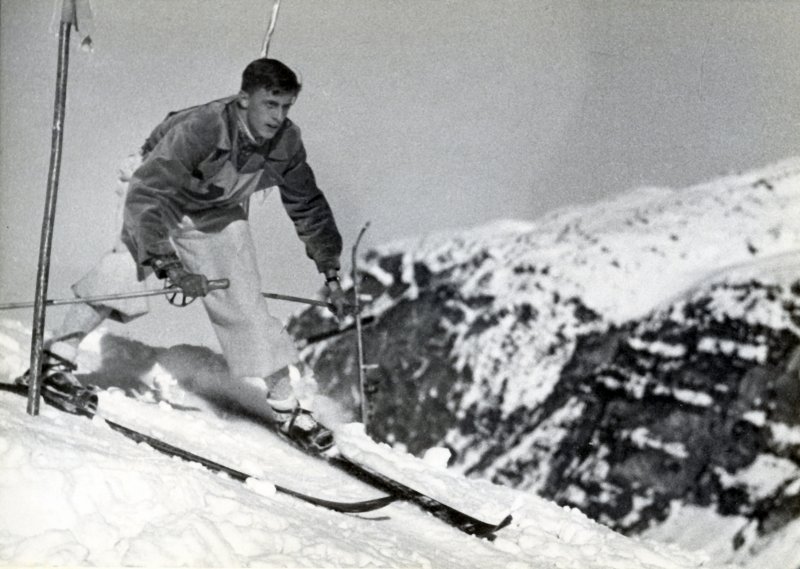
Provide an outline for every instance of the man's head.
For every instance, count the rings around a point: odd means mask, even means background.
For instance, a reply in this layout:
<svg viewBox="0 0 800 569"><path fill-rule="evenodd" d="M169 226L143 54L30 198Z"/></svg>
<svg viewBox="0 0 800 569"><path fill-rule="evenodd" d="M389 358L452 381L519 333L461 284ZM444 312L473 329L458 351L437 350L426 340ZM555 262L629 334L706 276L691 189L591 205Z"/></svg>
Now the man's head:
<svg viewBox="0 0 800 569"><path fill-rule="evenodd" d="M264 88L269 94L299 94L301 86L295 73L287 66L278 60L266 58L260 58L250 63L245 69L242 75L241 91L251 93L260 88Z"/></svg>
<svg viewBox="0 0 800 569"><path fill-rule="evenodd" d="M261 58L250 63L243 72L241 90L239 94L239 105L243 112L249 129L254 136L262 140L271 139L283 123L290 109L301 89L301 85L296 75L289 67L277 60L265 58Z"/></svg>

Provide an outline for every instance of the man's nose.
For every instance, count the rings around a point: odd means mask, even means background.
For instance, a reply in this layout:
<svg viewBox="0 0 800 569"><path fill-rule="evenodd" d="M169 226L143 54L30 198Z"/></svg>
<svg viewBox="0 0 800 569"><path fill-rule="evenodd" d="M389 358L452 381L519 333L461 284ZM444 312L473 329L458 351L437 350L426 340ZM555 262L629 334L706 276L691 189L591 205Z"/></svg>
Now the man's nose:
<svg viewBox="0 0 800 569"><path fill-rule="evenodd" d="M285 119L288 113L287 109L278 108L273 110L271 114L271 118L277 122L282 123Z"/></svg>

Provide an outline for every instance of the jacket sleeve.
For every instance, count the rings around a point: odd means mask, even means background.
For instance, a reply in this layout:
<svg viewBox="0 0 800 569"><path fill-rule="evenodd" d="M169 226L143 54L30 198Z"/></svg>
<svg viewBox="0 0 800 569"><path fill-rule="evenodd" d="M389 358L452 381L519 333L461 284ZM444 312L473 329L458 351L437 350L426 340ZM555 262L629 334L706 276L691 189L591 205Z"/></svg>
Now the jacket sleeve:
<svg viewBox="0 0 800 569"><path fill-rule="evenodd" d="M339 258L342 251L342 239L329 204L323 193L318 187L311 167L307 163L305 150L301 142L299 149L291 159L287 170L283 175L284 182L280 187L280 194L284 206L295 227L298 236L305 245L306 253L315 263L320 273L341 268Z"/></svg>
<svg viewBox="0 0 800 569"><path fill-rule="evenodd" d="M142 164L133 174L125 203L123 237L140 265L148 265L154 256L166 255L176 253L169 239L170 227L175 225L183 215L186 203L192 199L188 192L200 182L193 175L200 163L214 150L216 139L213 119L210 125L202 115L181 123L168 131L145 158Z"/></svg>

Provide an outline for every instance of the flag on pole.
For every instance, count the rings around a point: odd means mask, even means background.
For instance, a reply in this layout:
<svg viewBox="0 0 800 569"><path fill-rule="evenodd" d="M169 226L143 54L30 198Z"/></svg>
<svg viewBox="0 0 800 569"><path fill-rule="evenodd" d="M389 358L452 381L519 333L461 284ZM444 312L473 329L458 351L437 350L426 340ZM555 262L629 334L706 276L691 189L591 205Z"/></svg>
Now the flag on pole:
<svg viewBox="0 0 800 569"><path fill-rule="evenodd" d="M93 52L93 47L92 34L94 30L93 25L93 11L91 0L55 0L55 4L50 29L54 36L58 34L62 22L69 22L75 30L79 40L79 48L85 52Z"/></svg>

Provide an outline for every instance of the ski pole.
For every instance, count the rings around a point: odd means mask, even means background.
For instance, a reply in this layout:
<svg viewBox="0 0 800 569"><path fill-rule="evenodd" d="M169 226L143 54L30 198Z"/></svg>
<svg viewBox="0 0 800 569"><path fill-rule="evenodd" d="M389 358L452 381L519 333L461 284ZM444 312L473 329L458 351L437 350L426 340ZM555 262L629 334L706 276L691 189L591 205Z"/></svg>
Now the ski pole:
<svg viewBox="0 0 800 569"><path fill-rule="evenodd" d="M263 297L272 299L298 303L329 308L333 305L325 301L321 300L302 297L280 294L278 293L262 292Z"/></svg>
<svg viewBox="0 0 800 569"><path fill-rule="evenodd" d="M280 0L274 0L269 22L267 28L263 42L260 56L263 58L267 57L271 39L273 33L276 25L278 13L280 5Z"/></svg>
<svg viewBox="0 0 800 569"><path fill-rule="evenodd" d="M36 417L39 413L41 389L41 365L43 357L44 334L46 313L45 306L49 277L50 262L62 153L64 123L65 123L70 32L72 27L77 25L75 0L63 0L61 7L56 85L52 131L50 161L40 242L35 295L30 361L31 379L28 392L27 413Z"/></svg>
<svg viewBox="0 0 800 569"><path fill-rule="evenodd" d="M86 303L88 304L101 302L164 295L180 292L180 287L171 287L163 289L114 294L86 297L79 297L60 299L49 299L43 303L48 306L55 306ZM35 302L20 302L14 303L0 304L0 310L30 308L35 306ZM228 289L230 283L228 279L217 279L208 281L210 291L213 290Z"/></svg>
<svg viewBox="0 0 800 569"><path fill-rule="evenodd" d="M44 302L48 306L53 306L110 301L170 294L181 290L175 287L162 289L97 296L77 298L50 299ZM333 306L326 301L302 297L266 292L261 295L266 298L329 308ZM14 302L10 303L0 304L0 310L6 310L30 308L34 306L35 302ZM227 289L229 285L228 279L209 280L209 290Z"/></svg>
<svg viewBox="0 0 800 569"><path fill-rule="evenodd" d="M362 320L356 317L356 345L359 387L361 398L361 419L367 433L369 434L370 424L369 409L367 397L365 370L373 368L377 366L364 364L364 354L362 330ZM360 302L360 298L359 283L357 271L358 248L362 238L371 223L367 222L360 231L352 248L352 274L356 314L361 311Z"/></svg>
<svg viewBox="0 0 800 569"><path fill-rule="evenodd" d="M310 305L333 309L333 305L329 302L321 300L275 293L265 292L261 292L262 296L266 298ZM360 307L356 304L347 304L346 306L351 309L353 314L358 314L360 311ZM365 297L370 299L372 297Z"/></svg>

